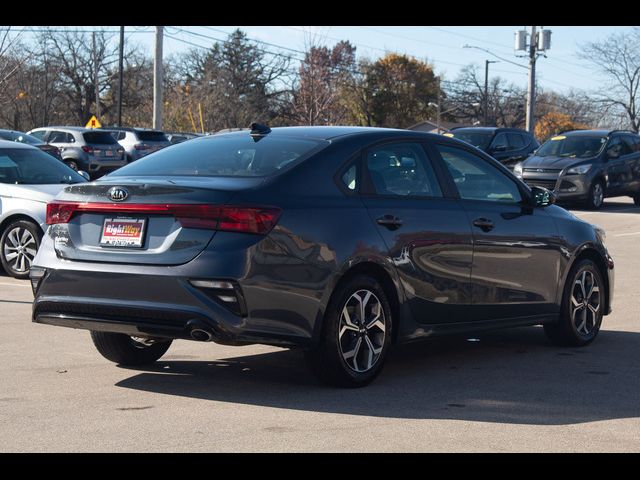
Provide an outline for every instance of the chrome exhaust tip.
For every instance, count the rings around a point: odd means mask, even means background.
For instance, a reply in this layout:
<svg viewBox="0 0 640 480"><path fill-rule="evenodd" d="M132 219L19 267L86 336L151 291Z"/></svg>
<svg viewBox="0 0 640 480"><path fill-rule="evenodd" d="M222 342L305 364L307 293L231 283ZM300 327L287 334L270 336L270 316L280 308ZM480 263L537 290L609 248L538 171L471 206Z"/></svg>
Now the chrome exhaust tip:
<svg viewBox="0 0 640 480"><path fill-rule="evenodd" d="M209 331L198 328L195 328L190 331L190 335L194 340L203 342L212 341L213 337L213 336Z"/></svg>

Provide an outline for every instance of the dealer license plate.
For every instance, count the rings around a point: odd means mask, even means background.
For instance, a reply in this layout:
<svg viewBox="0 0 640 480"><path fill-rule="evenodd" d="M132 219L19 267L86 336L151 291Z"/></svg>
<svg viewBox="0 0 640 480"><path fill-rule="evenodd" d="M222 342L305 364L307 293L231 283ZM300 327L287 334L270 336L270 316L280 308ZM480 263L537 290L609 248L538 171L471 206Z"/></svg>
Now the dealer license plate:
<svg viewBox="0 0 640 480"><path fill-rule="evenodd" d="M100 243L101 246L141 248L143 244L144 234L146 219L132 218L106 218L104 221Z"/></svg>

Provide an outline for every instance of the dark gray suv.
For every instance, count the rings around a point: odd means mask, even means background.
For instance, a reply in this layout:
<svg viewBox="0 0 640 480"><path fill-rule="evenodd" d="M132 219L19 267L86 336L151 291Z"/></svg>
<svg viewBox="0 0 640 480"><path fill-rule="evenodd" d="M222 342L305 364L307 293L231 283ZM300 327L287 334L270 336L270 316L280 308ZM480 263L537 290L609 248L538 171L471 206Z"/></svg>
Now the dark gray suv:
<svg viewBox="0 0 640 480"><path fill-rule="evenodd" d="M640 205L640 136L630 131L612 130L576 130L562 133L553 137L546 142L530 157L514 167L514 173L531 186L539 186L554 191L560 201L581 203L591 209L599 209L602 205L605 197L624 196L632 196L636 205Z"/></svg>

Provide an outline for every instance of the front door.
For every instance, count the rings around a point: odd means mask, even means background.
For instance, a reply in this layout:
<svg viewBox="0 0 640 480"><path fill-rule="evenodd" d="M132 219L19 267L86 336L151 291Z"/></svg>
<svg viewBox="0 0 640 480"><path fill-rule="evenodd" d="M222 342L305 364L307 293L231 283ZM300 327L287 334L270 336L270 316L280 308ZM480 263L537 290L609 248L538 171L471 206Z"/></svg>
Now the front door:
<svg viewBox="0 0 640 480"><path fill-rule="evenodd" d="M525 192L516 181L491 162L464 148L445 144L436 144L436 148L448 170L459 194L460 202L472 226L474 251L471 277L472 287L473 320L479 321L530 316L557 312L556 299L562 254L560 241L554 221L542 208L532 208L525 199Z"/></svg>
<svg viewBox="0 0 640 480"><path fill-rule="evenodd" d="M399 275L414 318L417 322L426 324L447 323L463 320L465 312L471 303L471 286L470 281L472 253L471 229L465 213L456 198L447 198L446 191L440 184L446 173L434 166L420 142L394 142L376 146L364 152L364 170L363 201L372 220L377 226Z"/></svg>

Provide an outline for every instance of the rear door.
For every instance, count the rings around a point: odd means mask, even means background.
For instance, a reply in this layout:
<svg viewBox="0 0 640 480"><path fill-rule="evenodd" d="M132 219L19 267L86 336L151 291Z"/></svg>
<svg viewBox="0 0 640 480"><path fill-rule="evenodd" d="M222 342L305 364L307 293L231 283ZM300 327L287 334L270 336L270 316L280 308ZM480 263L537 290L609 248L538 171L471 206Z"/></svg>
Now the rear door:
<svg viewBox="0 0 640 480"><path fill-rule="evenodd" d="M471 302L470 280L472 253L471 231L466 215L457 201L449 197L440 184L444 174L436 168L420 142L404 141L380 144L365 151L363 157L363 201L384 242L399 274L412 312L417 322L428 324L462 321Z"/></svg>
<svg viewBox="0 0 640 480"><path fill-rule="evenodd" d="M555 303L562 253L560 241L555 223L543 208L528 207L524 201L527 191L497 165L466 148L449 144L437 143L436 148L447 169L460 197L460 202L472 226L473 238L473 259L471 276L473 308L470 315L473 320L478 321L512 318L552 313L557 310Z"/></svg>
<svg viewBox="0 0 640 480"><path fill-rule="evenodd" d="M631 174L630 166L628 162L629 156L632 152L630 146L623 139L623 135L615 135L610 139L605 151L606 171L608 180L606 188L606 194L608 197L625 194L626 186L626 180Z"/></svg>

